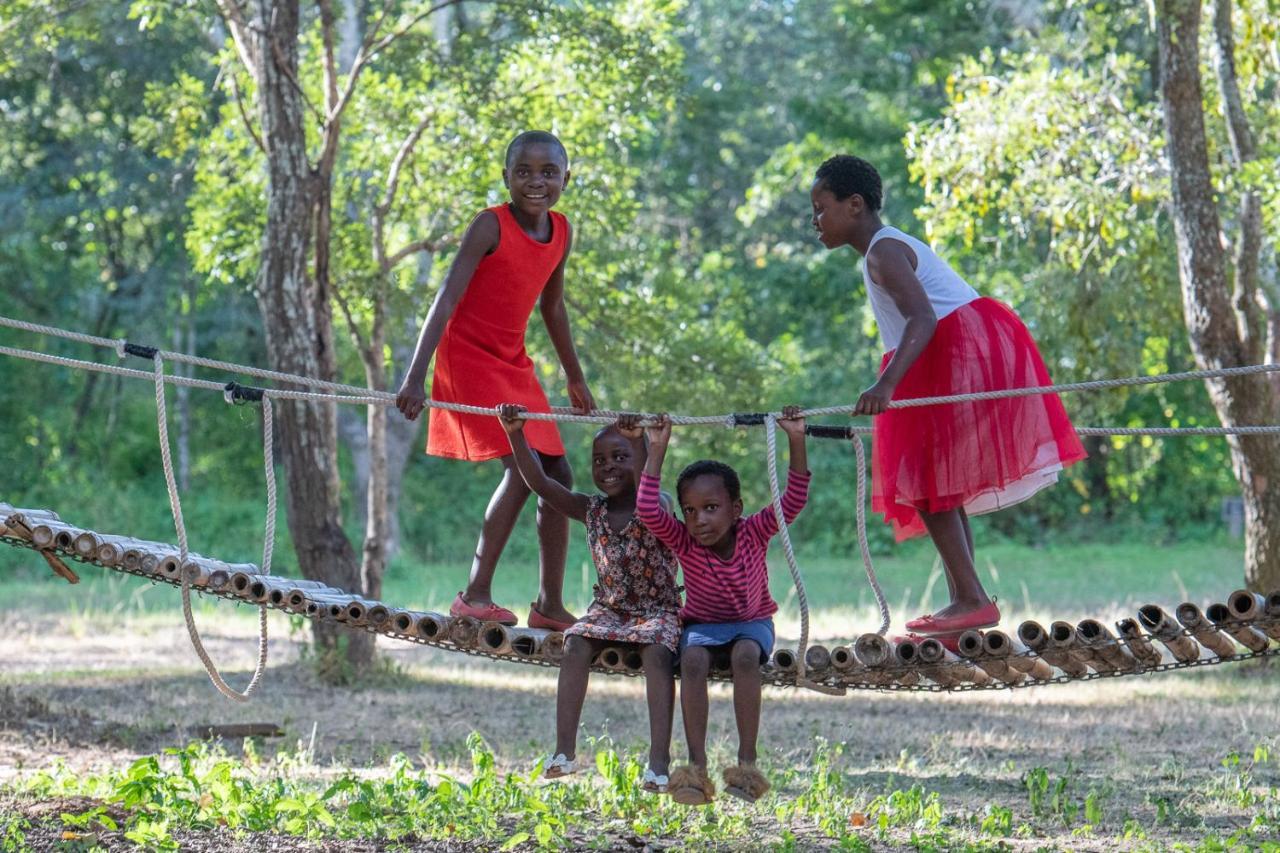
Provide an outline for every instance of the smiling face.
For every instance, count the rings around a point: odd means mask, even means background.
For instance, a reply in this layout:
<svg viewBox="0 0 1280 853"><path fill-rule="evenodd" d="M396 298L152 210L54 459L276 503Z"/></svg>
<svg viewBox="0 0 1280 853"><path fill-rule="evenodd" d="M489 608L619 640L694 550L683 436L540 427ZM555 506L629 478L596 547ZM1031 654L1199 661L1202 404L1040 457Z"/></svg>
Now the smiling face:
<svg viewBox="0 0 1280 853"><path fill-rule="evenodd" d="M542 142L525 142L514 150L503 173L504 182L509 189L513 204L522 211L532 216L539 216L549 210L555 205L568 182L569 174L567 159L561 146Z"/></svg>
<svg viewBox="0 0 1280 853"><path fill-rule="evenodd" d="M637 472L638 462L632 442L617 432L603 431L594 438L592 454L592 470L593 480L597 488L609 498L629 493L635 494L638 479Z"/></svg>
<svg viewBox="0 0 1280 853"><path fill-rule="evenodd" d="M833 249L850 243L859 219L865 208L865 203L860 195L854 194L842 200L837 198L821 178L814 181L810 192L812 207L812 223L818 234L819 241L828 249Z"/></svg>
<svg viewBox="0 0 1280 853"><path fill-rule="evenodd" d="M700 544L713 550L726 541L737 519L741 516L743 508L741 500L732 498L722 476L709 473L690 478L681 485L678 496L686 527L691 536Z"/></svg>

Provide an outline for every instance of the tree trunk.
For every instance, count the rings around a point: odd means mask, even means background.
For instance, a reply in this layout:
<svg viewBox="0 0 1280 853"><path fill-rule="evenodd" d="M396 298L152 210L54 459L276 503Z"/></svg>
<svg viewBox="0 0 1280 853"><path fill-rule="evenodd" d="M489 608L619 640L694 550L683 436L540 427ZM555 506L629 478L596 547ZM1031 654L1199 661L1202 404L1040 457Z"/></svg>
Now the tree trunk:
<svg viewBox="0 0 1280 853"><path fill-rule="evenodd" d="M324 283L308 274L314 225L325 218L318 202L328 196L306 154L305 106L295 83L298 77L299 10L297 0L256 0L253 30L258 68L259 117L268 154L267 212L257 296L267 339L268 354L272 369L326 379L335 375L331 311ZM364 593L356 553L341 527L335 405L300 401L275 402L286 482L287 518L301 572L306 577L356 593ZM313 622L314 638L323 655L345 646L345 660L358 674L373 661L373 635L344 631L331 622ZM350 674L337 667L330 674L340 677Z"/></svg>
<svg viewBox="0 0 1280 853"><path fill-rule="evenodd" d="M1185 319L1197 365L1203 368L1233 367L1249 363L1249 342L1241 337L1252 325L1236 311L1249 312L1250 306L1234 300L1228 282L1227 257L1222 245L1222 230L1209 168L1199 61L1200 0L1157 0L1156 9L1161 94L1172 183L1172 200ZM1280 589L1280 489L1272 485L1280 483L1280 438L1272 436L1246 436L1229 438L1234 472L1242 488L1245 516L1245 581L1251 588L1262 590ZM1223 425L1275 423L1277 414L1276 395L1265 374L1207 381L1213 403Z"/></svg>

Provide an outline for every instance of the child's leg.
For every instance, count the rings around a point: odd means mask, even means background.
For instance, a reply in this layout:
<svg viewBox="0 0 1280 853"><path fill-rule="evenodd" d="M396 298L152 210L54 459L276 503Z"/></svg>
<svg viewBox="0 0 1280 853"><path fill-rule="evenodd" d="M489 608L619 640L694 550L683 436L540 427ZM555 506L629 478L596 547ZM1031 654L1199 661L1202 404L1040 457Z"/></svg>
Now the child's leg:
<svg viewBox="0 0 1280 853"><path fill-rule="evenodd" d="M681 687L680 691L682 715L688 746L690 764L703 770L707 767L706 744L706 733L709 710L707 688L707 681L711 666L712 656L708 648L700 646L687 646L681 657Z"/></svg>
<svg viewBox="0 0 1280 853"><path fill-rule="evenodd" d="M566 638L559 674L556 705L556 752L572 760L576 755L576 737L590 674L590 662L603 642L577 635L572 635Z"/></svg>
<svg viewBox="0 0 1280 853"><path fill-rule="evenodd" d="M733 679L733 695L735 715L739 738L738 760L740 764L754 765L757 758L757 741L762 700L761 657L761 646L751 639L741 639L734 643L731 652L731 668Z"/></svg>
<svg viewBox="0 0 1280 853"><path fill-rule="evenodd" d="M471 571L469 582L463 596L468 603L482 605L492 603L491 585L497 563L519 515L530 493L528 486L514 466L513 457L509 455L500 458L504 468L503 477L493 495L487 508Z"/></svg>
<svg viewBox="0 0 1280 853"><path fill-rule="evenodd" d="M939 617L957 616L977 609L991 602L977 576L973 553L972 533L966 513L961 508L934 513L921 513L922 518L941 557L952 594L952 603L934 614Z"/></svg>
<svg viewBox="0 0 1280 853"><path fill-rule="evenodd" d="M535 607L542 615L552 620L572 622L575 618L566 608L563 602L563 584L569 535L569 519L540 500L538 504L537 522L540 546L539 579L539 592ZM565 456L538 455L546 474L568 488L572 488L572 472Z"/></svg>
<svg viewBox="0 0 1280 853"><path fill-rule="evenodd" d="M645 646L642 652L649 717L650 733L649 767L658 775L667 775L670 763L670 743L673 724L674 700L673 655L667 647L656 643Z"/></svg>

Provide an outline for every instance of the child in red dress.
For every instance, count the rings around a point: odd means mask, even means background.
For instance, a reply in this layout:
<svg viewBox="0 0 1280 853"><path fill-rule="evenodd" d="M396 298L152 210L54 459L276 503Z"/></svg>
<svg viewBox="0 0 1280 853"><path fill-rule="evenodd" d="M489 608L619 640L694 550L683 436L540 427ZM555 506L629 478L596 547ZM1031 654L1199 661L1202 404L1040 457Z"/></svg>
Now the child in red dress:
<svg viewBox="0 0 1280 853"><path fill-rule="evenodd" d="M595 407L573 344L563 295L565 266L573 238L567 218L552 210L571 176L565 146L551 133L532 131L520 134L508 145L503 176L512 201L483 211L469 225L445 281L431 307L395 404L408 419L415 419L425 407L424 381L429 363L436 357L431 399L491 408L512 401L532 412L549 412L549 405L525 348L524 336L532 308L537 304L568 381L568 397L576 410L586 413ZM515 625L516 615L492 602L491 583L498 560L530 491L514 465L506 435L498 418L434 409L429 417L428 454L478 462L497 458L505 471L488 507L466 590L456 596L449 613ZM540 590L527 624L561 631L575 621L562 602L562 586L568 538L568 519L539 500L537 522L540 545ZM532 420L525 432L546 474L568 487L573 478L554 422Z"/></svg>
<svg viewBox="0 0 1280 853"><path fill-rule="evenodd" d="M874 415L872 509L883 514L899 541L928 531L943 561L951 597L948 607L905 623L908 631L945 636L998 624L1000 613L977 577L969 516L993 511L1022 501L1055 482L1059 471L1086 455L1057 395L1049 394L953 404L887 409L892 400L1049 385L1049 373L1030 333L1009 306L980 295L921 241L881 222L879 214L882 197L881 178L869 162L844 154L823 162L811 187L812 221L822 244L830 250L849 244L863 257L867 293L886 349L878 380L860 396L854 415Z"/></svg>

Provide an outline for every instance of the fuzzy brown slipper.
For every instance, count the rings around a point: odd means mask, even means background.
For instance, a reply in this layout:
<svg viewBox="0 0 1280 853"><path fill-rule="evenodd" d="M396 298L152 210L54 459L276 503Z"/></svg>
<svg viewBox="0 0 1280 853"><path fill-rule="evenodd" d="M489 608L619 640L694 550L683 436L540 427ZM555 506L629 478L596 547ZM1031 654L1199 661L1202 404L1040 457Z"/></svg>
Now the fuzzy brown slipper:
<svg viewBox="0 0 1280 853"><path fill-rule="evenodd" d="M770 784L766 778L754 765L738 765L724 768L722 775L724 780L726 793L748 802L755 802L770 789Z"/></svg>
<svg viewBox="0 0 1280 853"><path fill-rule="evenodd" d="M686 765L672 768L668 785L668 793L674 801L686 805L707 805L713 801L717 788L704 769Z"/></svg>

